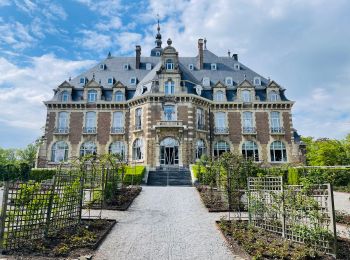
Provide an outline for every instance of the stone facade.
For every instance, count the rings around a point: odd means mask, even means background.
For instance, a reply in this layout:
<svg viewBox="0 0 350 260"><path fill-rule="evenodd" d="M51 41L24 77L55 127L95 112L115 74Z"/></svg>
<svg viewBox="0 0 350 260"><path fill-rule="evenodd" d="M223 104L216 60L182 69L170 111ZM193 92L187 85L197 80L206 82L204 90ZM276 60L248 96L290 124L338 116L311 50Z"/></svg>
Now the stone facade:
<svg viewBox="0 0 350 260"><path fill-rule="evenodd" d="M237 55L230 57L219 57L207 50L201 39L198 44L199 52L197 57L182 59L169 39L167 46L159 52L159 38L157 48L152 51L152 57L141 57L141 46L137 47L135 67L131 65L130 58L109 57L90 70L69 82L65 81L58 87L52 100L44 102L48 110L45 134L38 155L37 165L41 167L51 166L90 153L102 154L111 152L121 154L126 162L133 165L140 164L153 168L165 165L173 165L186 167L198 160L201 155L218 156L225 151L232 151L266 164L283 163L300 163L298 136L293 128L291 110L294 103L285 97L284 90L276 83L261 77L237 61Z"/></svg>

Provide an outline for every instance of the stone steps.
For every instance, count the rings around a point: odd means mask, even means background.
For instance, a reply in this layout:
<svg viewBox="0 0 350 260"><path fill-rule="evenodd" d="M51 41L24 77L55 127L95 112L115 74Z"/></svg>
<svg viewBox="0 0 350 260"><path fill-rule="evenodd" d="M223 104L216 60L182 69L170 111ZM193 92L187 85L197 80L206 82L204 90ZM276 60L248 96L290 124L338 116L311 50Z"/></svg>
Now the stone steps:
<svg viewBox="0 0 350 260"><path fill-rule="evenodd" d="M170 169L168 170L164 169L158 170L149 172L148 177L147 185L152 186L192 186L192 183L190 171L186 169Z"/></svg>

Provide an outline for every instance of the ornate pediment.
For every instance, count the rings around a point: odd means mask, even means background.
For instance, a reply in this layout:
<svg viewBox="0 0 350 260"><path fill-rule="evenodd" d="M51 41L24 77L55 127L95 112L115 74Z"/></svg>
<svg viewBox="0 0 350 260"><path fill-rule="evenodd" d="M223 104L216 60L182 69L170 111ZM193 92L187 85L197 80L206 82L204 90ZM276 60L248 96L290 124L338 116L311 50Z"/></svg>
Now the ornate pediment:
<svg viewBox="0 0 350 260"><path fill-rule="evenodd" d="M244 80L243 82L238 85L238 88L254 88L254 87L248 80Z"/></svg>
<svg viewBox="0 0 350 260"><path fill-rule="evenodd" d="M125 88L125 84L124 86L120 81L117 81L113 86L112 88Z"/></svg>
<svg viewBox="0 0 350 260"><path fill-rule="evenodd" d="M226 88L226 85L224 84L220 81L218 81L214 86L214 88Z"/></svg>
<svg viewBox="0 0 350 260"><path fill-rule="evenodd" d="M73 88L73 87L69 82L65 81L59 85L58 88Z"/></svg>
<svg viewBox="0 0 350 260"><path fill-rule="evenodd" d="M274 81L272 80L268 85L267 87L270 88L281 88L280 85L279 85Z"/></svg>
<svg viewBox="0 0 350 260"><path fill-rule="evenodd" d="M93 79L92 79L86 84L85 88L99 88L100 86L100 84Z"/></svg>

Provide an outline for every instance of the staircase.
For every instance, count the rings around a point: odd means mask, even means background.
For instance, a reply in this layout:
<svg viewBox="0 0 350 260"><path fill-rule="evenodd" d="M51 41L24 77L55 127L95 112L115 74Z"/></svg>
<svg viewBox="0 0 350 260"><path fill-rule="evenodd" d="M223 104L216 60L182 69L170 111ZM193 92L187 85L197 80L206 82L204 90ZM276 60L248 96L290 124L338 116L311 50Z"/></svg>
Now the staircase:
<svg viewBox="0 0 350 260"><path fill-rule="evenodd" d="M149 171L147 185L152 186L192 186L192 184L191 175L189 170L185 168L158 168L157 170L153 171Z"/></svg>

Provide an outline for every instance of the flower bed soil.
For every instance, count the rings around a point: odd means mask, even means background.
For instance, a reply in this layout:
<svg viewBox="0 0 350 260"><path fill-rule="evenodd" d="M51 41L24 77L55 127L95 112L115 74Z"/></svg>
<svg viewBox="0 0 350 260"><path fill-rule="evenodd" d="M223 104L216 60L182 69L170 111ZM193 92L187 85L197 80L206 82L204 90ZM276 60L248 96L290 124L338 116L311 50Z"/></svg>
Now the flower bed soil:
<svg viewBox="0 0 350 260"><path fill-rule="evenodd" d="M248 227L248 221L230 221L222 220L217 222L217 224L227 241L232 251L244 258L263 259L316 259L323 260L334 259L332 256L316 252L316 251L302 244L296 243L290 241L284 240L278 235L253 227ZM349 259L350 253L350 240L341 238L338 238L338 253L337 259Z"/></svg>
<svg viewBox="0 0 350 260"><path fill-rule="evenodd" d="M241 202L237 203L236 204L234 200L232 206L230 211L229 208L227 197L224 192L225 191L219 191L215 188L216 189L212 189L208 186L200 185L196 187L200 195L200 197L204 205L205 205L209 212L221 212L236 211L240 211L242 212L247 211L244 204ZM242 196L242 192L236 190L237 196L233 196L236 197L240 197Z"/></svg>
<svg viewBox="0 0 350 260"><path fill-rule="evenodd" d="M124 211L128 209L134 200L140 193L142 189L142 187L138 186L129 186L118 190L118 191L115 197L106 201L104 207L103 205L103 209L116 210Z"/></svg>
<svg viewBox="0 0 350 260"><path fill-rule="evenodd" d="M79 226L60 230L55 236L52 236L45 239L39 239L34 241L24 242L20 248L8 251L2 253L7 255L11 255L15 259L46 259L51 258L58 259L77 258L80 256L91 255L96 248L100 245L116 223L116 220L102 219L83 219Z"/></svg>
<svg viewBox="0 0 350 260"><path fill-rule="evenodd" d="M340 224L342 224L349 225L350 227L350 214L348 214L348 213L344 211L336 210L335 212L336 222Z"/></svg>

